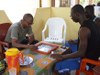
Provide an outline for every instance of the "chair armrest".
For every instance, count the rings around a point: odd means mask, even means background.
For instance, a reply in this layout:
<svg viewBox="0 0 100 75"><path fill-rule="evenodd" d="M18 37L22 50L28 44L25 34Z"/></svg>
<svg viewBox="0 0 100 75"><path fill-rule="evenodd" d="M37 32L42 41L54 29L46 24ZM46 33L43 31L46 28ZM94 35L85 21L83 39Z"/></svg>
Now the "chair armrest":
<svg viewBox="0 0 100 75"><path fill-rule="evenodd" d="M100 60L98 60L98 61L86 58L85 58L81 61L88 63L95 65L100 66Z"/></svg>
<svg viewBox="0 0 100 75"><path fill-rule="evenodd" d="M9 48L9 44L5 42L0 41L0 45L1 45L5 46Z"/></svg>
<svg viewBox="0 0 100 75"><path fill-rule="evenodd" d="M63 37L64 41L63 39L64 43L66 39L66 34L67 26L65 22L64 24L64 30L63 35L64 35Z"/></svg>
<svg viewBox="0 0 100 75"><path fill-rule="evenodd" d="M98 66L100 66L100 61L98 59L98 61L86 58L85 58L83 59L82 59L81 63L80 70L85 70L86 69L86 65L87 63L92 64Z"/></svg>
<svg viewBox="0 0 100 75"><path fill-rule="evenodd" d="M46 24L44 28L42 31L42 41L44 41L45 37L45 33L47 26Z"/></svg>

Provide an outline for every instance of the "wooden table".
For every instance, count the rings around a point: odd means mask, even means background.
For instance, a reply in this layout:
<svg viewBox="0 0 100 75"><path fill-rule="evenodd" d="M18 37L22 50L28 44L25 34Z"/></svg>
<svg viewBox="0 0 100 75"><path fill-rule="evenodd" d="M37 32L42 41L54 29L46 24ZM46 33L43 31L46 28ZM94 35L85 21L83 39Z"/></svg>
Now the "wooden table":
<svg viewBox="0 0 100 75"><path fill-rule="evenodd" d="M31 49L26 49L22 51L23 54L27 56L29 56L33 58L33 62L29 65L28 66L20 67L21 69L19 70L23 71L27 71L28 73L28 75L52 75L51 68L52 70L52 66L55 62L55 59L51 58L49 53L49 55L46 55L42 54L29 50ZM59 48L56 50L55 51L55 52L60 54L64 52L65 51L63 48L63 50ZM7 72L3 75L8 75Z"/></svg>

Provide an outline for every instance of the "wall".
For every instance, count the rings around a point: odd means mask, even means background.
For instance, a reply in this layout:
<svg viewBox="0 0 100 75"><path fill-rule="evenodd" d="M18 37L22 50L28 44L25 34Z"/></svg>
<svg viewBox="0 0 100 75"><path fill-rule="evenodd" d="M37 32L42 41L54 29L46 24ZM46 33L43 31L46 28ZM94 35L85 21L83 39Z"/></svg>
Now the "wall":
<svg viewBox="0 0 100 75"><path fill-rule="evenodd" d="M11 23L11 22L6 14L3 10L0 10L0 24L3 23Z"/></svg>
<svg viewBox="0 0 100 75"><path fill-rule="evenodd" d="M4 10L8 16L12 23L18 22L21 18L22 20L23 15L26 13L32 13L33 17L36 11L36 8L40 7L39 6L39 0L0 0L0 10Z"/></svg>
<svg viewBox="0 0 100 75"><path fill-rule="evenodd" d="M79 26L78 22L77 24L71 20L70 15L70 8L68 7L52 8L51 7L49 8L38 8L36 12L36 14L34 18L33 33L34 31L35 37L36 39L41 40L42 40L42 31L48 18L51 17L60 17L64 18L64 19L66 22L67 26L67 30L65 31L67 31L66 35L67 33L66 40L68 40L73 39L71 40L77 39L78 34L78 30L80 26Z"/></svg>
<svg viewBox="0 0 100 75"><path fill-rule="evenodd" d="M42 31L44 27L45 23L47 20L51 15L51 8L37 8L35 17L34 18L33 31L36 39L41 40L42 40Z"/></svg>

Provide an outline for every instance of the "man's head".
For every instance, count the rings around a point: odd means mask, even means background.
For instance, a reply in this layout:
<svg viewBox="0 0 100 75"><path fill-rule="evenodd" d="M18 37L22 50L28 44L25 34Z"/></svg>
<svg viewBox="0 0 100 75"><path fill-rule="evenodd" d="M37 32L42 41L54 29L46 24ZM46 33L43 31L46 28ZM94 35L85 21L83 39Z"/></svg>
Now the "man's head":
<svg viewBox="0 0 100 75"><path fill-rule="evenodd" d="M32 25L33 23L33 16L30 14L28 13L24 15L22 21L23 21L22 24L24 28L26 28Z"/></svg>
<svg viewBox="0 0 100 75"><path fill-rule="evenodd" d="M79 22L79 21L82 15L83 17L84 13L84 9L81 5L77 4L78 5L73 6L71 10L71 17L74 22Z"/></svg>
<svg viewBox="0 0 100 75"><path fill-rule="evenodd" d="M94 5L87 5L85 8L85 14L87 18L93 18L91 17L95 16L94 13Z"/></svg>

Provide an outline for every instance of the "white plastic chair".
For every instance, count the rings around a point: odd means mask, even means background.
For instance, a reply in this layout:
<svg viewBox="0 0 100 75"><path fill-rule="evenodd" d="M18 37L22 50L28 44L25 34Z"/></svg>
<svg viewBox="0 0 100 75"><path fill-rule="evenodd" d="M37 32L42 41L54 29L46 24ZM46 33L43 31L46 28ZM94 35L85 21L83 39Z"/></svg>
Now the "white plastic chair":
<svg viewBox="0 0 100 75"><path fill-rule="evenodd" d="M57 43L65 43L66 35L66 24L63 18L55 17L50 18L48 19L42 32L42 41L50 42ZM48 26L48 37L45 37L45 32L47 28Z"/></svg>

